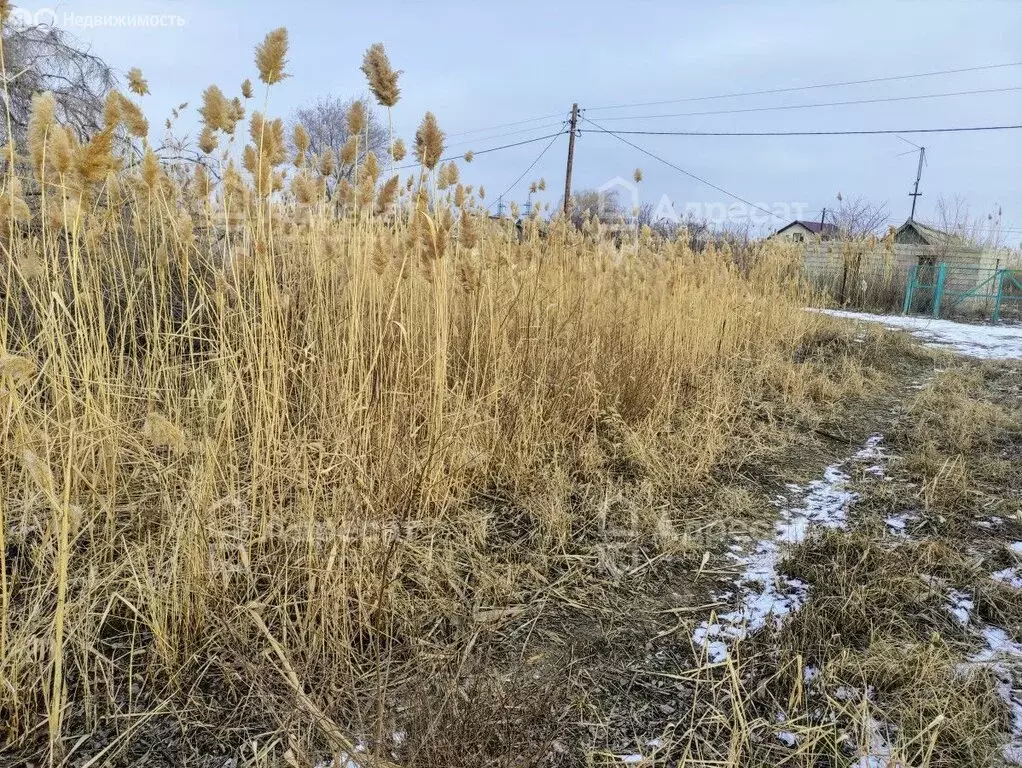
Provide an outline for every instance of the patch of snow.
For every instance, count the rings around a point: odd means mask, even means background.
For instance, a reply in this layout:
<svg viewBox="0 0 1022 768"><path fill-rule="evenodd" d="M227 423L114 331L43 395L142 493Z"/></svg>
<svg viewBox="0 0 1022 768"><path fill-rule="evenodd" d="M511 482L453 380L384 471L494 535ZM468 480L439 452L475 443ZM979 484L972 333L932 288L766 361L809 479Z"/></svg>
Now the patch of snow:
<svg viewBox="0 0 1022 768"><path fill-rule="evenodd" d="M790 748L797 746L798 740L794 733L783 731L777 734L777 738L781 743Z"/></svg>
<svg viewBox="0 0 1022 768"><path fill-rule="evenodd" d="M638 764L642 763L646 758L641 754L630 754L628 755L624 755L620 757L622 763L631 765Z"/></svg>
<svg viewBox="0 0 1022 768"><path fill-rule="evenodd" d="M997 680L997 692L1010 710L1012 726L1009 742L1004 745L1002 753L1006 763L1022 766L1022 692L1015 681L1022 676L1022 644L1012 641L1004 629L993 626L985 626L981 633L987 646L969 658L969 665L978 665L990 668Z"/></svg>
<svg viewBox="0 0 1022 768"><path fill-rule="evenodd" d="M961 323L948 320L914 316L880 315L839 310L814 310L831 316L862 321L881 323L890 328L907 330L925 342L927 346L946 348L962 354L984 359L1022 359L1022 325L982 325Z"/></svg>
<svg viewBox="0 0 1022 768"><path fill-rule="evenodd" d="M363 768L363 763L353 758L345 752L341 752L336 757L317 763L315 768ZM360 751L364 751L362 746L355 747Z"/></svg>
<svg viewBox="0 0 1022 768"><path fill-rule="evenodd" d="M1022 559L1022 541L1017 541L1012 543L1006 546L1013 554Z"/></svg>
<svg viewBox="0 0 1022 768"><path fill-rule="evenodd" d="M808 585L796 579L781 578L777 568L783 557L785 547L802 542L813 528L844 528L849 507L858 499L858 495L846 488L851 478L844 470L851 464L866 463L877 466L888 457L880 445L883 439L882 435L873 435L864 447L847 459L827 468L822 479L813 481L804 487L788 486L792 493L804 498L801 505L781 510L779 518L775 525L775 539L758 541L751 552L735 551L732 546L730 556L746 568L735 582L741 601L735 610L717 615L716 621L703 621L693 634L692 640L696 648L704 648L710 663L720 663L728 657L728 643L741 641L771 623L778 628L785 616L801 608L808 596Z"/></svg>
<svg viewBox="0 0 1022 768"><path fill-rule="evenodd" d="M917 518L912 512L904 512L900 514L887 517L884 522L891 532L898 536L907 536L907 530L908 524Z"/></svg>
<svg viewBox="0 0 1022 768"><path fill-rule="evenodd" d="M970 596L962 592L955 590L950 590L949 595L950 603L947 607L948 611L953 615L960 624L965 625L969 624L971 614L974 608L974 602Z"/></svg>
<svg viewBox="0 0 1022 768"><path fill-rule="evenodd" d="M1022 589L1022 575L1019 568L1010 567L993 573L991 577L994 581L1008 585L1016 589Z"/></svg>
<svg viewBox="0 0 1022 768"><path fill-rule="evenodd" d="M851 764L851 768L888 768L892 763L892 752L884 732L885 727L871 716L866 715L866 728L870 742L865 748L865 754L859 756L857 760Z"/></svg>

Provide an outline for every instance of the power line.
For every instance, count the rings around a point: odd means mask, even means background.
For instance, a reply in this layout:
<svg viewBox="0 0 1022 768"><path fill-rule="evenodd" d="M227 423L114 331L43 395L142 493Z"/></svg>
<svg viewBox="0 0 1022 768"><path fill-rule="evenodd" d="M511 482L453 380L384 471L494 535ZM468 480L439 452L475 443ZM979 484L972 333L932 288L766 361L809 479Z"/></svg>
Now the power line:
<svg viewBox="0 0 1022 768"><path fill-rule="evenodd" d="M564 114L563 111L542 116L516 121L480 128L457 132L448 134L448 138L454 138L459 136L485 132L493 130L497 130L508 127L512 127L555 118L563 118Z"/></svg>
<svg viewBox="0 0 1022 768"><path fill-rule="evenodd" d="M664 131L642 130L619 130L615 132L622 135L683 136L728 137L817 136L880 135L905 133L912 134L952 133L1022 129L1022 124L956 127L895 129L812 131Z"/></svg>
<svg viewBox="0 0 1022 768"><path fill-rule="evenodd" d="M885 97L805 104L754 107L649 115L606 117L601 119L605 121L638 120L744 113L778 111L864 104L883 103L984 94L999 93L1022 90L1022 86L1011 86L1002 88L982 89L932 94L922 94L894 97Z"/></svg>
<svg viewBox="0 0 1022 768"><path fill-rule="evenodd" d="M556 141L557 138L568 131L562 131L551 136L551 141L547 144L539 154L518 178L493 201L487 207L487 211L492 207L494 203L500 200L519 184L525 177L539 162Z"/></svg>
<svg viewBox="0 0 1022 768"><path fill-rule="evenodd" d="M462 146L468 146L473 144L482 143L496 139L503 138L510 136L519 135L563 126L563 121L561 121L508 132L484 137L452 143L449 147Z"/></svg>
<svg viewBox="0 0 1022 768"><path fill-rule="evenodd" d="M1022 66L1022 62L1012 62L1008 63L995 64L910 74L798 86L704 96L690 97L667 100L642 102L592 107L590 111L598 111L663 105L667 104L715 100L751 96L794 92L808 90L839 87L931 77L945 75Z"/></svg>
<svg viewBox="0 0 1022 768"><path fill-rule="evenodd" d="M632 142L615 132L604 128L587 118L583 117L584 121L594 126L602 132L610 135L633 148L675 170L723 194L780 220L786 220L778 214L741 197L709 181L694 174L640 146Z"/></svg>
<svg viewBox="0 0 1022 768"><path fill-rule="evenodd" d="M517 142L475 151L473 151L473 156L477 156L529 144L563 135L567 131L561 130L559 132ZM458 154L450 155L440 158L437 162L444 162L462 158L464 154L460 153ZM397 167L393 170L403 170L420 167L420 163L412 163Z"/></svg>

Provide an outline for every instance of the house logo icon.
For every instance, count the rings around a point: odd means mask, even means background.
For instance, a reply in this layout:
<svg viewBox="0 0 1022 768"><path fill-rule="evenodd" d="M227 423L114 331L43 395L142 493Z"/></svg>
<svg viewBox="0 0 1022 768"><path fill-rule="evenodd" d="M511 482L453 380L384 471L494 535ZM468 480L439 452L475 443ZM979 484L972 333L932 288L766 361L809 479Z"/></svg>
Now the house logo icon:
<svg viewBox="0 0 1022 768"><path fill-rule="evenodd" d="M623 211L629 216L639 207L639 190L638 185L617 175L597 188L599 203L598 214L602 221L609 214L617 214Z"/></svg>

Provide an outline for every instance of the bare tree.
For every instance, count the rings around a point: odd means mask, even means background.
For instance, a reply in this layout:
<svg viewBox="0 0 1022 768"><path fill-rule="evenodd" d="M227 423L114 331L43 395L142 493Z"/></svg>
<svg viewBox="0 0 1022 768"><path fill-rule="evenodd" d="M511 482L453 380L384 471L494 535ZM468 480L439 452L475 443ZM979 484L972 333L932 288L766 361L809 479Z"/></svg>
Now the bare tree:
<svg viewBox="0 0 1022 768"><path fill-rule="evenodd" d="M887 203L873 203L862 197L846 200L838 193L839 206L832 216L841 236L845 238L858 238L882 234L886 229L889 218Z"/></svg>
<svg viewBox="0 0 1022 768"><path fill-rule="evenodd" d="M650 201L640 204L636 219L639 226L648 226L655 237L665 240L674 240L682 226L686 229L691 239L706 230L706 224L695 219L690 213L684 221L679 221L677 217L656 216L656 208Z"/></svg>
<svg viewBox="0 0 1022 768"><path fill-rule="evenodd" d="M309 151L312 156L318 157L328 150L332 151L335 155L341 151L351 135L348 126L347 116L354 102L361 101L365 107L368 142L365 131L361 132L357 161L360 166L369 152L373 152L385 167L388 154L388 131L366 98L344 100L335 96L324 96L312 105L295 110L290 121L292 128L300 123L309 135ZM339 179L350 173L351 168L341 168L340 163L336 163L335 176ZM293 135L293 129L289 134L289 140Z"/></svg>
<svg viewBox="0 0 1022 768"><path fill-rule="evenodd" d="M935 226L942 231L959 239L969 245L993 250L1004 246L1004 236L1002 220L1002 212L999 206L985 217L971 217L968 203L959 196L939 196L936 205L936 219Z"/></svg>
<svg viewBox="0 0 1022 768"><path fill-rule="evenodd" d="M615 223L624 217L625 213L617 190L613 189L603 191L588 189L573 193L571 197L571 205L570 220L577 228L581 228L586 218L595 218L604 224ZM564 207L562 202L558 207Z"/></svg>
<svg viewBox="0 0 1022 768"><path fill-rule="evenodd" d="M55 95L58 121L71 127L82 140L101 129L104 102L109 91L116 86L116 77L110 67L100 58L92 53L86 44L61 29L47 25L24 26L9 22L3 29L4 96L10 114L11 130L17 142L24 139L31 114L31 103L33 94L49 91ZM7 121L0 119L0 134L7 140Z"/></svg>

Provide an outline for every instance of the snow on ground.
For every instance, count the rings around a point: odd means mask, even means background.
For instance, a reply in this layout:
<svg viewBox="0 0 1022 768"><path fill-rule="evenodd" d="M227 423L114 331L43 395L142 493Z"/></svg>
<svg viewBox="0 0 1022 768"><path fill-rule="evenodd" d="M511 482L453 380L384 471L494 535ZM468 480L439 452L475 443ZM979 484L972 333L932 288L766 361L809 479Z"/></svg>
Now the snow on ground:
<svg viewBox="0 0 1022 768"><path fill-rule="evenodd" d="M1022 766L1022 691L1019 686L1022 676L1022 644L1012 641L1005 629L992 625L980 625L979 632L984 646L959 667L965 672L978 667L988 668L997 680L996 691L1010 710L1011 726L1010 740L1003 747L1003 756L1006 764ZM950 597L956 614L962 624L969 624L974 607L973 602L954 590L950 590ZM964 618L958 614L964 612Z"/></svg>
<svg viewBox="0 0 1022 768"><path fill-rule="evenodd" d="M1018 568L1012 568L1010 567L993 573L991 578L995 581L1006 584L1016 589L1022 590L1022 571Z"/></svg>
<svg viewBox="0 0 1022 768"><path fill-rule="evenodd" d="M951 349L962 354L985 359L1022 359L1022 325L996 325L959 323L954 321L916 316L880 315L839 310L813 310L836 317L881 323L890 328L907 330L931 346Z"/></svg>
<svg viewBox="0 0 1022 768"><path fill-rule="evenodd" d="M997 680L997 692L1009 708L1011 715L1011 739L1003 748L1003 756L1006 764L1022 766L1022 693L1017 682L1022 676L1022 645L1011 640L1005 630L994 626L985 626L981 633L987 646L970 658L969 665L986 666L993 672Z"/></svg>
<svg viewBox="0 0 1022 768"><path fill-rule="evenodd" d="M850 768L886 768L894 764L892 760L892 752L885 735L886 725L877 721L867 713L866 718L865 729L869 738L869 743L864 754L851 764Z"/></svg>
<svg viewBox="0 0 1022 768"><path fill-rule="evenodd" d="M801 608L808 594L808 585L796 579L781 578L778 567L788 547L803 541L813 528L844 528L848 509L859 497L846 487L851 478L845 471L851 465L868 465L870 475L883 475L881 464L887 457L880 445L883 436L877 435L870 438L864 447L847 459L827 468L822 479L813 481L804 487L789 486L792 495L803 499L800 505L782 509L775 526L775 538L756 541L751 552L732 544L729 554L744 570L734 583L738 590L740 604L732 611L717 615L716 621L703 621L694 631L692 639L696 647L703 648L712 664L722 662L728 657L730 645L763 628L771 621L778 627L785 616Z"/></svg>

